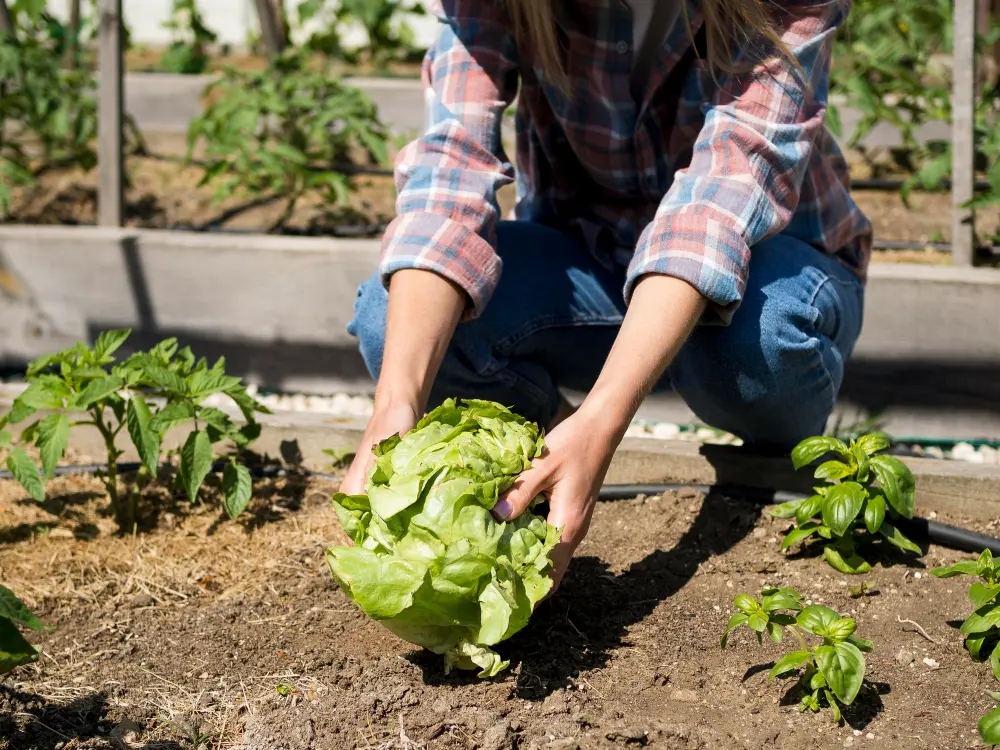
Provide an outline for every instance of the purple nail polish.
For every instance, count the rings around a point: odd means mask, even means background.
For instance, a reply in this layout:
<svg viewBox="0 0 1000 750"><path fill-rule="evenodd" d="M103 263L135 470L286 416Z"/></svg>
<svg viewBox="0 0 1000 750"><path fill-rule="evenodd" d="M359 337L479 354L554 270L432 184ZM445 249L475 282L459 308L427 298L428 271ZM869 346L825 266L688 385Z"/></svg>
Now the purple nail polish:
<svg viewBox="0 0 1000 750"><path fill-rule="evenodd" d="M505 499L500 499L495 505L493 509L494 514L506 520L510 515L513 509L511 503Z"/></svg>

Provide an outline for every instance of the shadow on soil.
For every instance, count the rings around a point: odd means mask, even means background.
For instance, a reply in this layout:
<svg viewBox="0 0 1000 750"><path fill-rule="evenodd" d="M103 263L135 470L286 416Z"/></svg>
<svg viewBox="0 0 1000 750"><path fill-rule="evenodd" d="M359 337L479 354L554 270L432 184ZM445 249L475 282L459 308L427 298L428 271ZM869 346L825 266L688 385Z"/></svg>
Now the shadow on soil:
<svg viewBox="0 0 1000 750"><path fill-rule="evenodd" d="M106 697L99 693L92 693L64 703L55 703L38 694L20 691L0 684L0 737L7 742L4 746L12 750L51 750L56 747L85 746L89 748L119 748L126 745L120 735L122 730L109 716L109 708ZM129 742L128 747L144 750L183 750L187 745L168 740L159 740L143 744Z"/></svg>
<svg viewBox="0 0 1000 750"><path fill-rule="evenodd" d="M867 541L867 537L863 537L857 548L858 554L874 566L878 565L884 568L891 568L901 566L910 569L924 570L928 567L918 556L905 552L879 540L872 542ZM811 543L800 545L800 549L787 557L788 560L815 559L822 559L824 547L827 543L823 540L819 539ZM921 549L921 556L928 554L930 544L925 540L914 540ZM877 591L868 595L877 595Z"/></svg>
<svg viewBox="0 0 1000 750"><path fill-rule="evenodd" d="M629 629L651 614L657 605L677 592L693 577L702 563L734 546L752 530L761 511L759 506L713 494L706 498L695 521L672 549L654 551L616 576L605 563L594 557L575 557L558 593L538 607L529 627L509 641L502 654L511 661L512 669L520 667L515 690L519 697L528 700L542 700L555 691L573 684L582 674L606 666L615 651L626 644ZM411 657L422 668L427 684L475 683L479 679L473 674L444 677L440 659L418 654Z"/></svg>
<svg viewBox="0 0 1000 750"><path fill-rule="evenodd" d="M865 681L854 703L848 706L840 706L844 722L853 729L863 731L884 709L884 704L881 697L891 692L888 684ZM807 691L796 681L784 694L779 702L781 706L798 706ZM798 678L790 674L786 679L790 682ZM829 711L827 707L822 711Z"/></svg>

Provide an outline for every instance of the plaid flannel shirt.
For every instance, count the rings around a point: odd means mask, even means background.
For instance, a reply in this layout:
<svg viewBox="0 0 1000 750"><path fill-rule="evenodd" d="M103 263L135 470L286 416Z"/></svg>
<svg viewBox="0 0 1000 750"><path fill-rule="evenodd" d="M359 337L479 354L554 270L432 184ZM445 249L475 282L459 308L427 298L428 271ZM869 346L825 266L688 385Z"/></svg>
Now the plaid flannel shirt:
<svg viewBox="0 0 1000 750"><path fill-rule="evenodd" d="M736 75L713 71L705 63L703 26L698 0L687 0L690 31L682 13L653 60L641 104L629 93L633 56L631 11L622 0L559 0L555 2L566 69L575 95L567 97L543 77L530 52L518 49L509 14L498 0L436 0L430 5L440 21L439 33L423 64L428 122L424 134L401 151L396 162L397 215L384 236L380 267L385 284L396 269L417 268L433 271L457 283L472 300L466 317L474 317L485 308L503 270L496 250L497 190L515 180L515 170L501 146L501 124L505 110L516 100L517 218L578 231L592 253L607 265L627 264L625 301L643 274L667 274L688 281L710 301L706 322L727 323L745 291L751 247L782 231L838 258L864 278L871 251L871 226L850 197L848 171L840 150L824 124L830 56L834 35L849 10L849 0L774 0L776 28L802 69L799 73L787 59L773 57Z"/></svg>

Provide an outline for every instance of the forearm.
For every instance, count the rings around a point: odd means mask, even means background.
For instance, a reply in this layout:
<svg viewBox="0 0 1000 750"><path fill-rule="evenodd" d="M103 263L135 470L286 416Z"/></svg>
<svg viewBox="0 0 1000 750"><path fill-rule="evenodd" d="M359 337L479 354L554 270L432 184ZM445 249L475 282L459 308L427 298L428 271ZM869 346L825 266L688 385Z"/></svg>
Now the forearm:
<svg viewBox="0 0 1000 750"><path fill-rule="evenodd" d="M604 428L605 435L616 445L620 441L643 399L655 384L688 338L705 309L706 300L699 291L685 281L671 276L651 274L642 277L636 286L621 329L599 377L580 409L583 415L591 414Z"/></svg>
<svg viewBox="0 0 1000 750"><path fill-rule="evenodd" d="M418 414L425 410L432 384L468 299L466 294L455 284L432 272L407 268L391 275L383 361L375 398L377 410L403 405L413 407Z"/></svg>

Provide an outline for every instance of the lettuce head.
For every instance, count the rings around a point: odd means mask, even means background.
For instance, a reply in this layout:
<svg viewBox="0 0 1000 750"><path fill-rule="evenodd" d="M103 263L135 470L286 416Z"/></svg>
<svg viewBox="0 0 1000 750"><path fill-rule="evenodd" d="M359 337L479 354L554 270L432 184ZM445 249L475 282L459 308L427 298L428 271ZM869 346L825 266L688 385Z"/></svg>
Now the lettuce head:
<svg viewBox="0 0 1000 750"><path fill-rule="evenodd" d="M334 508L354 546L329 548L326 555L334 577L351 599L366 613L401 638L445 657L445 668L480 669L480 677L491 677L509 666L490 648L524 628L536 604L550 591L550 553L560 537L558 531L529 509L512 522L497 522L489 512L500 497L544 446L537 426L496 403L475 400L447 401L423 419L405 436L393 436L373 448L376 458L363 495L335 495Z"/></svg>

